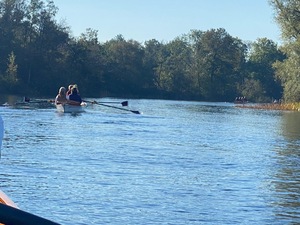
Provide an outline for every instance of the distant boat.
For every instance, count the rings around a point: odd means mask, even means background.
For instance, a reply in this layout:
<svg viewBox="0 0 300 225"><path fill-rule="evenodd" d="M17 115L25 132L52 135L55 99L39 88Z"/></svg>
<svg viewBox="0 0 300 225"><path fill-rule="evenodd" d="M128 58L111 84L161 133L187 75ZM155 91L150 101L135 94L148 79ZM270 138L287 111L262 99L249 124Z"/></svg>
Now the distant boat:
<svg viewBox="0 0 300 225"><path fill-rule="evenodd" d="M64 113L80 113L85 111L84 108L86 107L86 103L84 102L79 105L67 104L56 104L56 106L57 112Z"/></svg>
<svg viewBox="0 0 300 225"><path fill-rule="evenodd" d="M234 100L234 104L244 104L248 103L248 100L244 97L238 97Z"/></svg>

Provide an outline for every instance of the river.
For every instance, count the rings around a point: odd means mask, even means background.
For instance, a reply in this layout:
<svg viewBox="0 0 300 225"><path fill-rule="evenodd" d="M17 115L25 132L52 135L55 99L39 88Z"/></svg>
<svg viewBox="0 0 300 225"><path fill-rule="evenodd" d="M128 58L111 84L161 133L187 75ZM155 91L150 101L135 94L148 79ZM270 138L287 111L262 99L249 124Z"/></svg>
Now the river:
<svg viewBox="0 0 300 225"><path fill-rule="evenodd" d="M300 224L300 113L296 112L256 110L236 108L232 103L221 103L133 99L129 99L129 109L138 110L143 114L139 115L129 112L97 105L87 106L86 112L78 114L58 114L54 107L25 109L6 107L0 107L0 114L3 118L5 130L0 163L0 187L21 209L65 225L84 224L245 224ZM95 99L99 101L113 101L120 102L124 99Z"/></svg>

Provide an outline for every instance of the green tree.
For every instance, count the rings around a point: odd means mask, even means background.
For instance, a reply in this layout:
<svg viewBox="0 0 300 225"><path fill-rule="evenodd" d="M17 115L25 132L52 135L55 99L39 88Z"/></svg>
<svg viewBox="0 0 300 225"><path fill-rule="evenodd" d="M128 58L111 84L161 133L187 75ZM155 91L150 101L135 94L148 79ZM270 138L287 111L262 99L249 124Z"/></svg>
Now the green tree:
<svg viewBox="0 0 300 225"><path fill-rule="evenodd" d="M283 61L278 61L273 65L276 70L276 76L281 80L284 90L284 99L289 102L300 101L300 77L299 77L300 59L300 1L290 0L270 0L270 4L274 7L276 15L275 17L281 29L282 36L284 43L281 49L283 53L285 53L287 58Z"/></svg>
<svg viewBox="0 0 300 225"><path fill-rule="evenodd" d="M190 70L192 61L191 56L192 58L191 49L187 41L182 38L177 38L165 45L165 54L161 64L156 69L156 81L159 87L170 94L177 99L186 98L191 95L191 87L190 89L192 83L190 79Z"/></svg>
<svg viewBox="0 0 300 225"><path fill-rule="evenodd" d="M264 93L264 89L262 83L258 80L245 78L245 80L243 84L240 85L242 85L241 90L241 95L243 96L247 96L247 99L252 101L259 102L266 102L267 100L267 99L263 93Z"/></svg>
<svg viewBox="0 0 300 225"><path fill-rule="evenodd" d="M283 86L283 96L285 101L290 102L295 102L300 101L300 80L299 75L300 59L300 55L297 54L292 50L295 45L295 43L290 44L292 45L285 45L284 50L282 50L288 54L287 59L282 62L278 61L274 64L274 68L276 69L276 75L280 80ZM293 48L289 50L285 48Z"/></svg>
<svg viewBox="0 0 300 225"><path fill-rule="evenodd" d="M206 32L192 31L190 36L192 39L191 43L192 43L194 55L194 77L197 77L197 82L200 94L202 96L207 100L225 100L232 99L236 96L237 90L237 85L242 79L242 74L245 63L245 56L247 48L245 44L243 44L241 40L232 37L223 29L221 28L216 30L212 29Z"/></svg>
<svg viewBox="0 0 300 225"><path fill-rule="evenodd" d="M118 35L116 38L109 41L104 44L107 60L107 64L106 73L104 74L105 80L108 87L108 91L120 95L136 95L143 90L144 86L144 75L142 74L143 68L143 58L144 52L143 48L140 43L133 40L125 40L122 35Z"/></svg>
<svg viewBox="0 0 300 225"><path fill-rule="evenodd" d="M7 81L12 84L14 84L18 82L17 72L18 66L17 64L16 66L16 57L14 53L15 52L11 52L11 54L9 55L7 68L6 73Z"/></svg>
<svg viewBox="0 0 300 225"><path fill-rule="evenodd" d="M164 48L164 44L154 39L151 40L147 41L146 41L144 45L143 69L144 78L145 82L145 87L147 90L147 95L153 97L159 92L159 83L158 76L156 72L158 67L162 64L164 60L162 56L163 55L162 53Z"/></svg>
<svg viewBox="0 0 300 225"><path fill-rule="evenodd" d="M67 32L67 28L56 23L55 16L57 12L57 8L52 1L48 1L46 5L42 0L31 0L26 12L27 18L26 24L29 30L27 34L27 41L25 49L27 53L27 61L23 66L24 70L23 75L25 75L28 70L27 83L31 89L39 89L46 93L52 92L58 87L58 82L62 80L60 72L62 67L61 62L65 62L61 59L64 58L69 39L69 36Z"/></svg>
<svg viewBox="0 0 300 225"><path fill-rule="evenodd" d="M269 101L274 98L279 100L282 96L282 91L281 82L276 78L275 74L275 70L272 65L278 60L282 61L284 59L284 55L278 48L277 44L273 41L266 38L261 38L256 41L250 44L250 51L247 64L248 75L248 79L259 81L262 87L260 95L256 94L251 97L256 96L256 99L251 99L253 101L258 101L258 99L265 101ZM245 87L246 83L243 88L249 89L249 87ZM250 96L246 97L250 99ZM247 84L252 84L251 82Z"/></svg>
<svg viewBox="0 0 300 225"><path fill-rule="evenodd" d="M19 92L19 87L18 70L18 66L16 63L16 57L14 53L15 52L11 52L8 57L7 62L7 67L6 72L2 75L4 76L0 76L0 83L1 93L13 93L18 94Z"/></svg>
<svg viewBox="0 0 300 225"><path fill-rule="evenodd" d="M81 35L77 40L73 40L69 45L70 49L67 61L67 69L68 69L65 73L65 78L67 83L76 83L80 84L80 90L86 94L89 94L90 96L97 95L103 95L106 91L104 85L104 74L106 63L104 56L104 49L98 41L98 31L88 28L86 32L81 34Z"/></svg>
<svg viewBox="0 0 300 225"><path fill-rule="evenodd" d="M0 3L0 72L5 73L7 64L6 60L8 55L13 51L17 55L21 50L21 46L20 42L23 38L24 30L22 24L25 17L25 9L26 7L25 0L2 0Z"/></svg>

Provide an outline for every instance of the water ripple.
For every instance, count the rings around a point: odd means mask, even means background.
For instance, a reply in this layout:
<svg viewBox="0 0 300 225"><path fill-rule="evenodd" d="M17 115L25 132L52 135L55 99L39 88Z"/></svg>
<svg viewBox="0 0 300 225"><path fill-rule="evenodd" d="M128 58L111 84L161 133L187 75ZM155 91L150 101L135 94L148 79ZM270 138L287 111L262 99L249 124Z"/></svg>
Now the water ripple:
<svg viewBox="0 0 300 225"><path fill-rule="evenodd" d="M231 103L211 103L153 100L130 100L130 106L144 112L141 116L97 107L87 108L87 112L79 115L58 114L52 109L20 109L0 108L5 124L5 135L3 143L0 171L1 188L23 209L64 224L239 224L300 224L299 212L300 182L299 152L300 142L300 123L294 123L300 119L299 114L253 110L236 108Z"/></svg>

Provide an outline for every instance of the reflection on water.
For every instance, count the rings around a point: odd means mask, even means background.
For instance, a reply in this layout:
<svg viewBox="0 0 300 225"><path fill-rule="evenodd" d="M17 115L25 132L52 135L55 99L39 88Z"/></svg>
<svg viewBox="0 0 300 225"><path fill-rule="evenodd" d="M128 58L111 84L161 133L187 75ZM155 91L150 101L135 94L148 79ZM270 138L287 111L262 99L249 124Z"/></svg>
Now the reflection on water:
<svg viewBox="0 0 300 225"><path fill-rule="evenodd" d="M278 144L275 149L276 153L277 165L274 176L275 176L273 183L276 191L274 205L278 206L277 210L275 210L278 219L285 220L292 222L300 218L299 212L300 202L300 113L296 112L287 112L282 115L281 125L282 129L281 128L282 139L278 139Z"/></svg>
<svg viewBox="0 0 300 225"><path fill-rule="evenodd" d="M281 123L282 129L282 135L286 138L292 141L300 141L300 113L298 112L287 112L282 115L282 125Z"/></svg>

